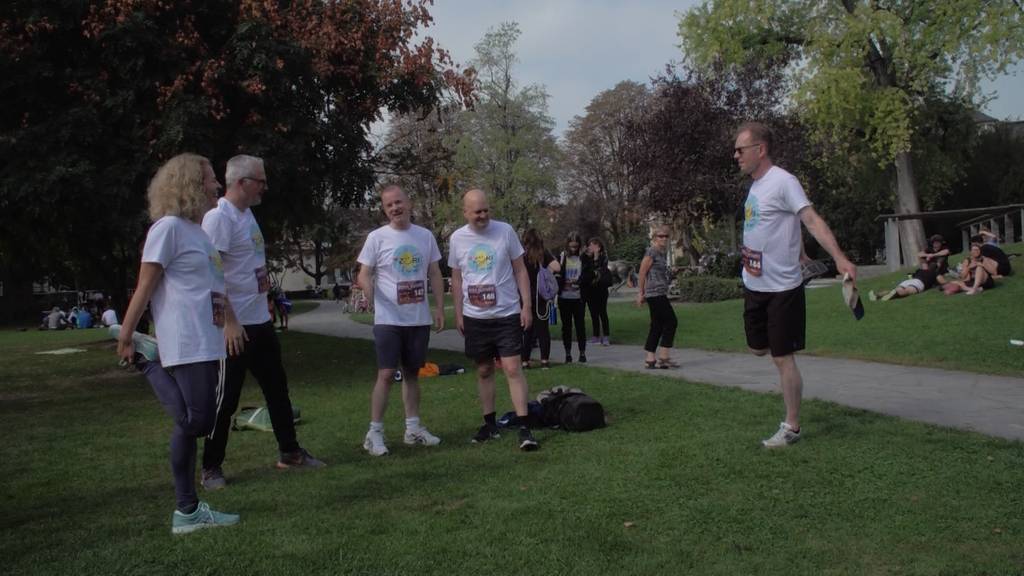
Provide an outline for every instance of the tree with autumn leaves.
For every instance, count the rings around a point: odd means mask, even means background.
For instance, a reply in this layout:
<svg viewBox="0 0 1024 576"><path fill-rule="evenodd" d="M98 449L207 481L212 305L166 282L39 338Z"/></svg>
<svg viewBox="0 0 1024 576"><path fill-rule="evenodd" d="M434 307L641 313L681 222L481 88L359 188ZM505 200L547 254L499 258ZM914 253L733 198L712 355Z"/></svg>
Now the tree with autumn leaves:
<svg viewBox="0 0 1024 576"><path fill-rule="evenodd" d="M158 165L178 152L189 150L209 156L220 173L228 157L243 152L265 157L271 189L259 214L267 239L301 238L314 226L318 237L339 224L324 218L325 208L343 207L362 197L374 182L369 127L384 110L399 112L432 108L443 93L461 103L469 102L473 86L471 72L460 72L447 54L428 38L413 40L417 32L431 22L426 0L307 0L285 3L269 1L68 0L61 2L12 1L0 7L0 193L0 274L3 278L71 280L115 292L130 284L147 224L144 216L146 184Z"/></svg>

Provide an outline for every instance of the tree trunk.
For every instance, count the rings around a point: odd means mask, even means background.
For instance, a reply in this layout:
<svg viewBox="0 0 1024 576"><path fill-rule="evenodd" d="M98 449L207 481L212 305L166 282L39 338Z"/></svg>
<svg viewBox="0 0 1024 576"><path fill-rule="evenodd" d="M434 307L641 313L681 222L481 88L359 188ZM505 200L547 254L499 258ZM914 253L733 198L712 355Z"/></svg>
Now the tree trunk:
<svg viewBox="0 0 1024 576"><path fill-rule="evenodd" d="M920 212L916 187L916 181L913 169L913 163L909 152L902 152L896 155L895 163L897 178L896 212L900 214L915 213ZM904 265L912 265L916 260L916 255L925 247L925 237L923 221L915 220L900 220L900 242Z"/></svg>

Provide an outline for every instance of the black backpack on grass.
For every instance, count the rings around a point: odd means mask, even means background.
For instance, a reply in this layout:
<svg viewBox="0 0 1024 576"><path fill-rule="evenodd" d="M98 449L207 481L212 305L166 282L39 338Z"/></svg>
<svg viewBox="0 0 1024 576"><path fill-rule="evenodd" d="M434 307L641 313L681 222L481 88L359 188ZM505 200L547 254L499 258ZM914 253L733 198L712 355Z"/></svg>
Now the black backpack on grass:
<svg viewBox="0 0 1024 576"><path fill-rule="evenodd" d="M597 401L579 389L563 387L556 387L539 394L537 398L543 409L542 421L545 426L561 428L565 430L579 432L592 430L606 426L603 406Z"/></svg>

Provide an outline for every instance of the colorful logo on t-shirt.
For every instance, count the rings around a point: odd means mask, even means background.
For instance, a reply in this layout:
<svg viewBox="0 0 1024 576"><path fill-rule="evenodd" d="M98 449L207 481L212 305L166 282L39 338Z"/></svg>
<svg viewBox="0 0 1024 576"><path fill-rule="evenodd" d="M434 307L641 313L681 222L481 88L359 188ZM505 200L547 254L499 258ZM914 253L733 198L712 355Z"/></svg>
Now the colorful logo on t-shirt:
<svg viewBox="0 0 1024 576"><path fill-rule="evenodd" d="M496 251L489 245L480 243L476 245L469 251L468 258L468 270L475 273L485 273L489 272L493 269L496 257Z"/></svg>
<svg viewBox="0 0 1024 576"><path fill-rule="evenodd" d="M422 269L423 257L414 245L401 245L393 251L393 268L396 273L401 276L406 277L418 276Z"/></svg>
<svg viewBox="0 0 1024 576"><path fill-rule="evenodd" d="M259 256L265 257L265 241L260 229L255 221L251 223L250 230L250 235L253 245L254 250Z"/></svg>
<svg viewBox="0 0 1024 576"><path fill-rule="evenodd" d="M748 196L745 204L744 219L744 231L751 231L757 227L761 219L759 204L757 197L752 194Z"/></svg>
<svg viewBox="0 0 1024 576"><path fill-rule="evenodd" d="M212 245L208 243L207 248L208 258L210 271L217 283L222 285L225 282L223 264L220 254Z"/></svg>

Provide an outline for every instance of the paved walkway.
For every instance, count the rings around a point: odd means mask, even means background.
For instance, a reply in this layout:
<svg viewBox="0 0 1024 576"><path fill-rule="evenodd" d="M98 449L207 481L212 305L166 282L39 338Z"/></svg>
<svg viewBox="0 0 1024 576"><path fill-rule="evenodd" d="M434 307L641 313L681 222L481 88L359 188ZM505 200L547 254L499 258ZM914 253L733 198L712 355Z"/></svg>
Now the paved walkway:
<svg viewBox="0 0 1024 576"><path fill-rule="evenodd" d="M979 432L1009 439L1024 440L1024 379L832 358L800 355L799 365L805 381L804 396L908 419ZM615 345L608 347L591 346L587 353L590 365L764 392L778 392L777 373L769 360L746 354L724 353L687 349L677 350L673 357L683 365L681 369L648 371L643 366L642 346ZM317 309L292 317L289 326L294 330L338 337L372 339L372 327L354 322L341 312L338 303L324 301ZM455 329L431 335L431 348L463 352L463 339Z"/></svg>

